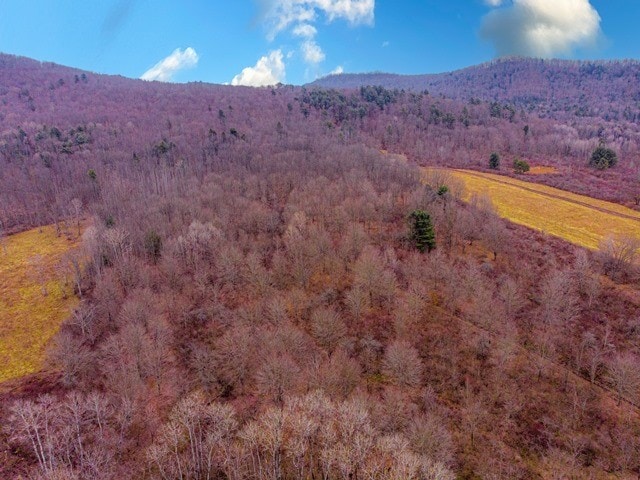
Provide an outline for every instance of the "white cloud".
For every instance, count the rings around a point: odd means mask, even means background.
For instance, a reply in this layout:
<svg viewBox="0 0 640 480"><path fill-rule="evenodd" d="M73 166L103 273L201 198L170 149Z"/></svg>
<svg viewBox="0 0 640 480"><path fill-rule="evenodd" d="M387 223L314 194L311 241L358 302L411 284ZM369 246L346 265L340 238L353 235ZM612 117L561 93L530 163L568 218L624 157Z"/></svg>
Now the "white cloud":
<svg viewBox="0 0 640 480"><path fill-rule="evenodd" d="M375 0L266 0L267 6L267 19L269 23L269 38L273 39L279 33L293 24L312 23L317 20L318 13L323 13L330 22L339 19L346 19L351 25L372 24L374 19Z"/></svg>
<svg viewBox="0 0 640 480"><path fill-rule="evenodd" d="M484 17L481 32L482 36L493 43L499 55L521 55L547 58L559 55L569 55L577 48L594 46L601 35L600 23L601 19L598 13L588 0L513 0L510 6L491 11ZM493 4L502 4L496 0L489 0Z"/></svg>
<svg viewBox="0 0 640 480"><path fill-rule="evenodd" d="M374 21L375 0L260 0L266 8L264 12L268 40L272 41L281 33L286 31L301 39L300 50L302 57L307 64L314 67L323 62L326 56L319 44L315 41L318 31L315 25L321 15L329 22L341 19L346 21L353 26L363 24L371 25Z"/></svg>
<svg viewBox="0 0 640 480"><path fill-rule="evenodd" d="M344 18L354 25L361 24L369 24L373 23L374 15L375 0L315 0L313 3L317 4L317 7L324 11L331 21L337 18Z"/></svg>
<svg viewBox="0 0 640 480"><path fill-rule="evenodd" d="M504 2L504 0L484 0L486 4L492 7L497 7L503 4Z"/></svg>
<svg viewBox="0 0 640 480"><path fill-rule="evenodd" d="M140 78L144 80L155 81L170 82L175 74L179 71L183 69L195 67L200 59L194 48L188 47L184 51L179 48L175 50L167 57L159 62L150 69L145 72Z"/></svg>
<svg viewBox="0 0 640 480"><path fill-rule="evenodd" d="M293 30L293 34L298 37L309 38L314 38L317 33L317 29L312 25L303 23L296 26Z"/></svg>
<svg viewBox="0 0 640 480"><path fill-rule="evenodd" d="M269 53L269 55L261 57L257 62L255 66L244 68L241 73L237 75L232 79L231 84L257 87L273 85L283 82L285 78L285 65L283 61L283 54L281 50L276 50Z"/></svg>
<svg viewBox="0 0 640 480"><path fill-rule="evenodd" d="M320 63L325 60L325 54L317 43L313 40L306 40L302 43L301 48L305 62L309 64L315 65Z"/></svg>
<svg viewBox="0 0 640 480"><path fill-rule="evenodd" d="M330 75L339 75L345 72L343 66L338 65L335 69L330 72Z"/></svg>

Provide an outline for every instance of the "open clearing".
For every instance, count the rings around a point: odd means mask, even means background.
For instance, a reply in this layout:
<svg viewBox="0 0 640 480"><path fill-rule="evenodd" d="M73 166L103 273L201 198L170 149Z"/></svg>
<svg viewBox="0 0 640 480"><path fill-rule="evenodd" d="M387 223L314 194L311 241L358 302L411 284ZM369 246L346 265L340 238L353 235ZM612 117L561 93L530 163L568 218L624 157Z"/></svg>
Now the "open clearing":
<svg viewBox="0 0 640 480"><path fill-rule="evenodd" d="M525 174L530 175L542 175L557 174L558 172L557 168L550 166L531 166L529 171Z"/></svg>
<svg viewBox="0 0 640 480"><path fill-rule="evenodd" d="M602 239L611 234L640 237L640 213L618 204L607 202L542 185L523 181L504 176L467 170L450 170L454 177L462 181L465 188L464 199L468 200L474 195L488 195L500 216L516 223L539 230L591 249L597 249Z"/></svg>
<svg viewBox="0 0 640 480"><path fill-rule="evenodd" d="M71 309L77 305L78 301L59 267L66 253L77 246L77 239L69 240L65 235L57 236L53 225L13 235L3 239L0 245L0 382L35 372L41 368L46 345L58 329L63 320L68 317Z"/></svg>

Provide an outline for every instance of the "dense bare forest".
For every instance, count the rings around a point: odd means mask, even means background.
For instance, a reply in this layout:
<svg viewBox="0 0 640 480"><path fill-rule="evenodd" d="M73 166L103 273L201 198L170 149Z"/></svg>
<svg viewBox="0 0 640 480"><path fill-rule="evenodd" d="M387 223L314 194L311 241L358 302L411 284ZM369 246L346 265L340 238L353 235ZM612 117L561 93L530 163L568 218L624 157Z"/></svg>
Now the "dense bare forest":
<svg viewBox="0 0 640 480"><path fill-rule="evenodd" d="M603 61L581 61L509 57L497 59L491 62L448 73L425 75L401 75L378 73L333 75L316 80L312 85L325 88L358 88L364 85L379 85L391 89L395 88L418 92L426 90L433 94L464 101L477 100L507 102L528 112L534 112L540 116L566 120L575 117L601 118L606 121L625 121L637 123L640 115L640 90L638 86L640 75L640 62L633 60Z"/></svg>
<svg viewBox="0 0 640 480"><path fill-rule="evenodd" d="M13 57L0 57L0 221L8 232L48 223L66 224L82 216L91 224L83 234L85 268L76 280L83 303L62 328L49 352L50 370L0 389L0 477L7 478L78 479L363 479L632 478L640 473L640 304L632 245L613 238L610 248L596 254L499 219L485 197L463 204L460 186L447 174L422 175L417 164L487 168L491 152L559 168L559 174L538 177L543 183L632 204L637 191L638 124L594 117L546 118L508 101L458 100L422 93L365 86L356 90L279 87L256 89L199 84L169 85L102 76ZM436 247L421 254L411 230L411 212L427 212L435 230ZM590 154L601 142L615 149L620 159L615 168L599 171L587 166Z"/></svg>
<svg viewBox="0 0 640 480"><path fill-rule="evenodd" d="M8 231L19 225L36 225L66 215L70 198L80 197L86 204L96 194L96 185L86 175L87 170L128 172L133 162L155 156L156 163L190 162L204 168L214 152L230 148L231 143L281 145L284 136L297 136L300 129L332 137L344 144L360 144L404 154L417 163L486 168L490 152L497 151L509 161L521 156L531 163L557 166L560 174L540 177L539 181L565 189L630 204L640 200L638 185L640 132L636 120L607 121L600 117L569 116L569 120L544 119L517 103L478 100L456 101L437 96L364 86L356 92L281 87L271 90L271 97L260 90L193 84L185 86L143 83L119 77L101 76L3 55L0 70L2 109L0 114L2 161L0 176L0 221ZM617 151L621 159L617 169L598 173L587 167L590 153L602 141ZM631 109L637 103L627 89L611 91ZM578 101L571 88L565 101ZM459 91L468 91L466 82Z"/></svg>

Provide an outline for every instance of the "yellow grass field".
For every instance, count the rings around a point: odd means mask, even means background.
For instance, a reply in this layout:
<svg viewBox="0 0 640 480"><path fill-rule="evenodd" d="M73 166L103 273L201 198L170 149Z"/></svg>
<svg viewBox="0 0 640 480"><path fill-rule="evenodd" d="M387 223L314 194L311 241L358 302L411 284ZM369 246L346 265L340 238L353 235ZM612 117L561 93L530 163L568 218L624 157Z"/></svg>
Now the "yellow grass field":
<svg viewBox="0 0 640 480"><path fill-rule="evenodd" d="M64 235L56 236L54 226L49 226L13 235L3 239L0 244L0 382L32 373L41 369L46 345L79 301L71 290L71 286L64 286L63 277L58 268L65 253L77 246L77 240L68 240Z"/></svg>
<svg viewBox="0 0 640 480"><path fill-rule="evenodd" d="M550 166L531 166L529 172L528 170L527 175L539 175L554 174L558 173L558 172L557 168Z"/></svg>
<svg viewBox="0 0 640 480"><path fill-rule="evenodd" d="M591 249L597 249L602 239L611 234L640 237L640 213L618 204L607 202L542 185L493 174L463 170L450 170L451 175L463 182L465 188L463 198L468 201L473 195L488 195L500 216L514 222L552 235Z"/></svg>

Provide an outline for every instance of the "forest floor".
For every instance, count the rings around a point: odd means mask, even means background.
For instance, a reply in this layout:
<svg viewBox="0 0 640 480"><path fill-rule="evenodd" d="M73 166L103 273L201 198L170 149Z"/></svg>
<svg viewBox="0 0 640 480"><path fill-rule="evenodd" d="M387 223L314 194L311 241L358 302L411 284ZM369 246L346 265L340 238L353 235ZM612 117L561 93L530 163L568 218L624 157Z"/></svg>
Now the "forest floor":
<svg viewBox="0 0 640 480"><path fill-rule="evenodd" d="M58 235L54 226L47 226L23 232L0 239L0 382L19 377L35 372L42 368L46 346L70 312L78 303L78 298L74 295L68 264L66 257L79 243L78 236L69 232Z"/></svg>
<svg viewBox="0 0 640 480"><path fill-rule="evenodd" d="M494 174L465 170L451 170L453 176L463 182L465 188L463 198L468 201L474 196L488 195L499 215L511 221L546 233L593 250L598 249L602 240L609 235L640 237L640 213L621 205L576 194L543 185Z"/></svg>

